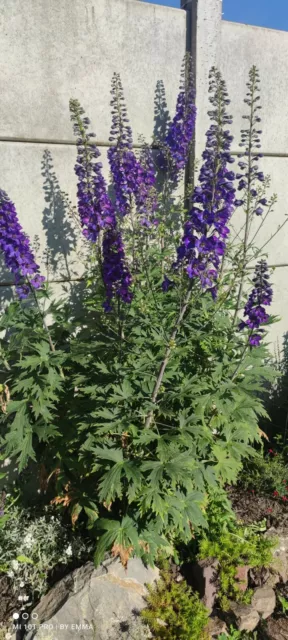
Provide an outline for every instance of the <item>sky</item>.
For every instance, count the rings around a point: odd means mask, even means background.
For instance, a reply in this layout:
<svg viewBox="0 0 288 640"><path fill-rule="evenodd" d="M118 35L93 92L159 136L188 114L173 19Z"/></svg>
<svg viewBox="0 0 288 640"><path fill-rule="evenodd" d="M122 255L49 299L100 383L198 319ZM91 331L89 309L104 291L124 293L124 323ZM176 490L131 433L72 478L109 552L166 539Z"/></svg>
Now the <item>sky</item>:
<svg viewBox="0 0 288 640"><path fill-rule="evenodd" d="M288 0L256 0L223 0L223 18L227 20L245 23L265 27L284 30L288 31ZM180 0L144 0L144 1L167 6L180 8Z"/></svg>

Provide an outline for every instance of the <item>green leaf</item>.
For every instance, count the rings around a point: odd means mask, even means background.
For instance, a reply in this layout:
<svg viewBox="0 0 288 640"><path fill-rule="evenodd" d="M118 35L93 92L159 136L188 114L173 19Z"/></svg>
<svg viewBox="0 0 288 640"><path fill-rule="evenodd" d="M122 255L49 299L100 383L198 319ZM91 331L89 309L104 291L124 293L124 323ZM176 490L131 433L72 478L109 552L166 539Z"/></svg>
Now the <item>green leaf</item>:
<svg viewBox="0 0 288 640"><path fill-rule="evenodd" d="M30 558L24 555L20 555L16 558L18 562L26 564L30 564L34 565L35 564L33 560Z"/></svg>
<svg viewBox="0 0 288 640"><path fill-rule="evenodd" d="M117 530L110 530L103 534L100 538L97 544L94 556L94 561L95 567L98 567L104 558L106 552L110 549L116 538L117 534ZM119 522L118 525L119 527Z"/></svg>

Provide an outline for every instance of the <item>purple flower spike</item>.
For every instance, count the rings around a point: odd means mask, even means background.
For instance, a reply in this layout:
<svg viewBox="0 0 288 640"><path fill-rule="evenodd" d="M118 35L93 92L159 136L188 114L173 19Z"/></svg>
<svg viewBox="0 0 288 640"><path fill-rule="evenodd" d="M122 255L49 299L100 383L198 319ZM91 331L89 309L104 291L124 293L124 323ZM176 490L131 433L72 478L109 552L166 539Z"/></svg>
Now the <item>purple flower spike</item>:
<svg viewBox="0 0 288 640"><path fill-rule="evenodd" d="M103 263L102 267L103 279L106 291L106 300L103 305L106 312L112 311L111 302L113 297L118 296L124 303L131 303L132 299L132 295L131 290L132 278L127 266L123 244L120 232L114 229L105 232L103 240Z"/></svg>
<svg viewBox="0 0 288 640"><path fill-rule="evenodd" d="M182 243L178 249L178 259L176 265L183 261L186 267L189 278L199 278L202 288L212 290L214 299L218 293L215 286L222 258L226 248L226 240L229 233L228 223L234 208L235 191L234 184L235 175L227 165L233 163L230 151L231 143L233 138L224 126L232 122L231 116L226 113L226 106L229 102L226 86L219 72L214 67L210 73L209 93L211 93L210 102L214 108L208 113L213 122L206 135L207 139L206 146L203 156L204 161L201 169L199 178L200 186L195 187L192 199L192 208L184 228Z"/></svg>
<svg viewBox="0 0 288 640"><path fill-rule="evenodd" d="M0 190L0 249L2 250L7 268L12 272L15 278L16 287L16 291L20 299L27 298L32 288L36 289L40 289L45 279L39 272L39 266L37 265L31 248L29 239L24 232L19 222L17 213L14 205L3 190ZM27 282L22 284L22 280Z"/></svg>
<svg viewBox="0 0 288 640"><path fill-rule="evenodd" d="M195 93L192 59L188 54L185 58L182 69L181 78L180 89L177 100L175 116L169 126L164 146L164 148L167 153L167 159L161 156L161 167L168 170L171 181L175 186L178 184L181 173L185 168L188 159L190 147L194 134L196 118Z"/></svg>
<svg viewBox="0 0 288 640"><path fill-rule="evenodd" d="M85 237L95 243L103 230L103 252L102 275L106 292L106 300L103 306L106 311L111 311L112 297L119 296L122 301L131 302L132 296L130 289L132 279L126 264L124 248L120 233L117 229L117 223L115 209L107 193L106 184L101 172L102 164L96 161L100 154L95 144L91 145L90 138L96 135L86 133L90 122L87 117L83 117L84 111L77 100L70 100L71 119L74 124L74 133L78 136L77 145L78 155L75 170L78 180L78 209L81 223ZM124 137L129 144L130 132L125 132Z"/></svg>
<svg viewBox="0 0 288 640"><path fill-rule="evenodd" d="M70 100L70 107L71 117L74 127L74 133L77 138L77 162L75 166L75 172L78 178L77 195L79 216L84 236L89 240L96 242L101 229L106 229L115 224L115 212L111 201L108 195L105 181L101 171L103 165L98 160L100 153L95 144L91 144L91 138L95 137L94 133L87 134L87 130L90 123L88 117L83 117L84 111L77 100Z"/></svg>
<svg viewBox="0 0 288 640"><path fill-rule="evenodd" d="M138 161L133 150L132 130L128 123L127 112L121 80L119 74L114 73L112 80L112 87L111 91L112 123L110 141L116 144L108 150L108 156L115 194L115 207L122 217L129 214L134 203L139 214L145 216L145 222L139 222L147 226L153 223L153 215L157 207L156 188L155 190L156 177L150 149L144 145Z"/></svg>
<svg viewBox="0 0 288 640"><path fill-rule="evenodd" d="M267 313L264 307L271 305L273 293L269 280L268 267L266 261L262 260L256 265L255 274L253 279L254 287L248 299L244 312L244 318L247 317L247 320L242 321L239 326L240 330L248 328L252 333L249 339L250 346L259 346L262 336L263 330L259 329L262 324L266 324L270 317ZM255 329L257 333L253 333Z"/></svg>

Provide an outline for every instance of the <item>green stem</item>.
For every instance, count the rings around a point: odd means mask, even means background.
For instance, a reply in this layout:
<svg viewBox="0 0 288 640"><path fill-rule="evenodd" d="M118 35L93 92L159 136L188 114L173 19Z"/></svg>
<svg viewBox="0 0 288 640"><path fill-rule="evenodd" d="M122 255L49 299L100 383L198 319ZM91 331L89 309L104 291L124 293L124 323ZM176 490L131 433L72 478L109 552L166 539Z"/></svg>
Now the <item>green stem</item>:
<svg viewBox="0 0 288 640"><path fill-rule="evenodd" d="M170 340L165 352L163 360L162 360L157 378L152 395L151 400L155 405L162 382L164 374L170 358L173 347L173 343L176 338L188 306L191 298L192 292L193 281L191 279L184 302L183 306L179 314L171 334ZM151 410L147 416L145 422L145 428L149 428L153 419L153 410Z"/></svg>

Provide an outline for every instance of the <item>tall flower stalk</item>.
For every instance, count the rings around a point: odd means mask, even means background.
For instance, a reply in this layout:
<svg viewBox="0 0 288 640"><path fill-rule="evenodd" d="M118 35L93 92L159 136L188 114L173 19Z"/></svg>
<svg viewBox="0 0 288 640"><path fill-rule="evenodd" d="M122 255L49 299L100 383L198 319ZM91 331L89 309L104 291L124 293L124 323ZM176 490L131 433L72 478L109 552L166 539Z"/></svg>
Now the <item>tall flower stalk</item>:
<svg viewBox="0 0 288 640"><path fill-rule="evenodd" d="M204 162L201 169L199 178L200 186L195 187L192 200L193 204L184 228L184 234L182 242L178 250L178 257L176 265L184 264L190 281L179 313L172 331L171 337L161 364L152 395L152 402L155 404L163 378L176 338L189 305L195 280L199 280L202 288L209 288L216 296L216 281L221 261L226 245L226 240L229 230L227 224L233 211L235 192L233 181L235 177L233 172L226 167L233 162L230 152L232 137L229 130L224 127L232 122L231 116L227 114L226 107L230 103L225 84L218 69L212 68L209 77L210 102L214 108L208 113L213 123L207 133L207 142L203 157ZM150 411L145 421L146 428L150 427L153 417L153 411ZM164 290L170 287L171 282L165 279L163 285Z"/></svg>
<svg viewBox="0 0 288 640"><path fill-rule="evenodd" d="M193 63L191 55L187 54L184 59L181 72L181 76L180 87L176 105L176 112L174 118L169 124L163 150L165 155L162 154L162 168L166 169L169 178L175 188L179 181L187 163L195 129L196 115L194 78L193 73Z"/></svg>
<svg viewBox="0 0 288 640"><path fill-rule="evenodd" d="M239 324L239 329L242 330L247 328L249 331L249 344L253 347L259 345L263 336L264 330L260 328L262 324L267 324L270 315L265 311L265 306L270 306L272 301L273 291L269 281L270 277L268 271L268 266L265 260L261 260L256 266L255 270L255 274L253 279L254 287L250 294L244 310L244 320Z"/></svg>
<svg viewBox="0 0 288 640"><path fill-rule="evenodd" d="M138 160L133 150L133 144L132 131L129 123L122 84L119 74L113 73L111 93L112 123L109 141L115 144L108 150L108 156L115 194L115 206L118 213L123 217L130 213L132 208L136 207L136 213L140 216L139 222L147 226L151 224L150 215L157 209L157 201L155 185L156 177L150 149L145 145Z"/></svg>
<svg viewBox="0 0 288 640"><path fill-rule="evenodd" d="M40 288L45 280L44 276L41 276L39 266L36 262L31 248L30 241L24 232L19 222L18 215L15 206L4 190L0 190L0 248L3 253L6 266L14 276L16 287L16 291L20 299L27 298L31 290L36 290Z"/></svg>
<svg viewBox="0 0 288 640"><path fill-rule="evenodd" d="M259 103L260 97L260 85L259 74L257 69L254 65L249 72L249 80L247 84L248 91L244 102L249 106L249 115L244 115L243 119L248 120L248 127L241 132L241 141L239 146L245 148L244 154L240 154L239 168L242 171L236 176L239 181L238 186L238 190L244 193L243 199L236 200L236 204L244 207L245 217L244 237L241 261L241 273L234 318L233 322L235 326L241 305L244 281L247 265L249 242L249 237L251 226L254 216L262 216L264 211L263 207L267 206L267 200L262 193L263 185L265 179L263 172L259 170L258 162L261 156L260 152L258 151L261 147L260 136L262 132L258 127L261 120L259 113L261 106Z"/></svg>
<svg viewBox="0 0 288 640"><path fill-rule="evenodd" d="M199 279L202 289L210 289L213 296L217 293L216 284L222 259L225 252L227 239L229 232L228 224L234 209L235 189L234 185L235 173L227 166L234 162L231 156L230 149L233 138L226 126L232 123L232 118L225 109L230 102L225 83L217 69L213 68L210 73L209 80L210 102L213 108L209 113L212 123L206 135L207 139L206 146L203 156L204 161L200 171L199 180L199 185L195 187L192 197L192 206L185 224L182 242L178 249L177 265L182 262L190 279Z"/></svg>
<svg viewBox="0 0 288 640"><path fill-rule="evenodd" d="M70 112L74 133L77 139L77 161L75 167L75 172L78 179L77 191L78 207L78 211L84 236L92 242L96 242L102 229L108 228L115 224L115 212L111 201L107 193L106 183L102 174L102 163L98 161L100 154L95 142L91 141L96 137L94 133L87 133L91 121L84 115L85 113L78 100L70 100Z"/></svg>
<svg viewBox="0 0 288 640"><path fill-rule="evenodd" d="M93 243L98 243L98 254L102 277L106 293L106 299L103 305L106 311L110 311L113 296L125 302L131 302L130 288L131 284L131 277L127 266L124 248L120 230L117 227L117 220L115 207L109 197L105 180L102 174L102 164L96 161L100 154L95 142L91 143L91 139L96 137L94 133L87 133L90 121L84 114L85 113L77 100L70 100L71 119L74 125L74 132L77 137L77 149L78 153L75 171L78 178L77 196L78 200L78 211L84 236ZM101 241L103 243L101 252Z"/></svg>

